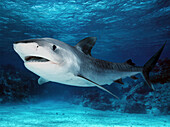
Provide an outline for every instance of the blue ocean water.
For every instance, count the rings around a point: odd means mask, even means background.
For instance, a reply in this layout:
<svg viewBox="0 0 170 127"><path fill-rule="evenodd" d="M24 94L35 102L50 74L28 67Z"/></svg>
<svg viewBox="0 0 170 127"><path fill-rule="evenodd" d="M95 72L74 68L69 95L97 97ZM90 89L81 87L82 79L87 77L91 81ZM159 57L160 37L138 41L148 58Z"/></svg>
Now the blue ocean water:
<svg viewBox="0 0 170 127"><path fill-rule="evenodd" d="M116 0L64 0L0 0L0 61L1 67L0 102L2 105L0 111L0 127L15 126L69 126L73 125L88 126L159 126L170 126L170 103L169 87L170 75L170 64L169 60L170 56L170 0ZM92 51L92 56L96 58L114 62L122 63L131 58L136 65L143 66L149 58L155 54L166 41L168 41L161 55L159 63L153 75L152 79L155 84L156 91L150 90L143 80L141 76L137 74L138 80L124 79L125 83L123 87L118 84L114 84L110 87L106 86L110 90L119 96L122 99L119 101L114 99L102 91L95 88L83 88L67 86L54 83L50 83L40 86L37 83L38 77L25 68L22 61L13 49L13 42L25 39L36 38L41 38L48 37L57 39L73 46L86 37L97 37L97 41ZM126 122L121 119L121 115L130 122ZM5 106L14 102L14 106ZM49 110L47 105L53 105ZM113 119L115 113L117 117L118 119ZM47 123L43 123L47 118L49 118ZM56 110L58 105L61 110ZM42 104L36 102L42 100ZM31 103L36 103L35 105L28 105ZM83 106L76 108L75 105ZM51 100L54 102L43 102ZM26 109L23 102L27 104ZM37 115L37 119L32 116ZM99 121L102 117L104 121ZM95 119L94 123L90 122ZM39 116L43 116L41 120ZM26 121L22 120L26 117ZM74 109L77 109L74 114ZM74 116L75 119L70 118ZM55 102L57 103L55 108ZM154 122L152 119L156 119ZM90 108L85 109L84 107Z"/></svg>

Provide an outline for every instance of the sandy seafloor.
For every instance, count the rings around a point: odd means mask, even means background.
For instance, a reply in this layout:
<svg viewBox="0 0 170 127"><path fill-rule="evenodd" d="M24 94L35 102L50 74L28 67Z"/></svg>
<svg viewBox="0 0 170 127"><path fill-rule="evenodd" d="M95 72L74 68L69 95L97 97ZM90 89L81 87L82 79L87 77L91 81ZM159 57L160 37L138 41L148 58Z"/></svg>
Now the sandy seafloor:
<svg viewBox="0 0 170 127"><path fill-rule="evenodd" d="M155 116L147 114L136 114L120 113L112 111L101 111L95 110L85 107L83 107L79 105L74 105L69 103L63 102L57 102L47 101L49 102L44 102L31 104L9 105L10 106L5 105L1 105L0 108L0 127L143 127L170 127L170 117L169 115Z"/></svg>

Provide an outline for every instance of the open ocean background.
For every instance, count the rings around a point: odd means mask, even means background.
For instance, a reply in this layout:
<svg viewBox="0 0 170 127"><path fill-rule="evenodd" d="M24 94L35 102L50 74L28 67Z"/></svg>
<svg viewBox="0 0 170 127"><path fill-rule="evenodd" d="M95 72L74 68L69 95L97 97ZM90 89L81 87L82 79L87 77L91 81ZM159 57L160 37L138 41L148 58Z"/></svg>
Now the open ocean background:
<svg viewBox="0 0 170 127"><path fill-rule="evenodd" d="M169 60L170 56L170 0L0 0L0 77L0 127L8 127L15 126L30 127L39 126L43 127L72 126L114 127L125 126L154 126L158 127L163 126L170 126L170 74L170 64ZM156 77L155 85L156 91L151 91L140 76L138 81L132 81L129 79L125 79L125 84L123 87L117 84L113 84L109 89L121 97L119 102L97 88L80 88L62 85L55 83L48 83L38 87L37 81L38 77L25 68L22 61L13 49L13 42L25 39L48 37L55 38L73 46L77 44L82 39L89 36L97 37L97 41L92 51L92 56L96 58L118 63L126 61L131 58L135 64L142 66L151 56L155 54L166 41L168 41L160 58L162 60L157 66L161 72L155 73ZM138 91L134 90L137 86L141 86Z"/></svg>

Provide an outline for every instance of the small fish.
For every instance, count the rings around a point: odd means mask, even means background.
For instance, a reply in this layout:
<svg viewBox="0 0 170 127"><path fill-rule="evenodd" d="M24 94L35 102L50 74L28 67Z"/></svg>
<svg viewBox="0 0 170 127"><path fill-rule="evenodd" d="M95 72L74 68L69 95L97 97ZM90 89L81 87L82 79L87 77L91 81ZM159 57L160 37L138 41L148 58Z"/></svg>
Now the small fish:
<svg viewBox="0 0 170 127"><path fill-rule="evenodd" d="M55 39L49 38L45 38L33 39L18 41L13 44L14 49L18 54L24 62L24 64L27 69L40 76L38 82L40 85L49 81L75 86L87 87L91 87L96 86L112 95L117 98L119 98L101 85L112 84L114 81L123 85L122 78L128 77L135 79L134 75L140 73L143 77L148 85L154 90L154 88L149 79L149 72L153 69L161 54L164 48L165 44L163 45L157 53L148 60L144 66L137 66L133 63L131 59L123 63L115 63L102 60L94 58L91 54L91 50L96 42L96 37L88 37L78 42L76 46L71 46L61 41Z"/></svg>

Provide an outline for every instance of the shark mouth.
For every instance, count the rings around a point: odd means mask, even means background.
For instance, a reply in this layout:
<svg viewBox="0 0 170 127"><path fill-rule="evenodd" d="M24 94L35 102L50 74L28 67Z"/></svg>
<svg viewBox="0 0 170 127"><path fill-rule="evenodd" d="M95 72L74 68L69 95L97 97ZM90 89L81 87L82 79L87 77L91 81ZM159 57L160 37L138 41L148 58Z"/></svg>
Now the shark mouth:
<svg viewBox="0 0 170 127"><path fill-rule="evenodd" d="M32 56L27 56L26 58L25 56L25 61L28 62L48 62L51 61L47 59L42 57Z"/></svg>

